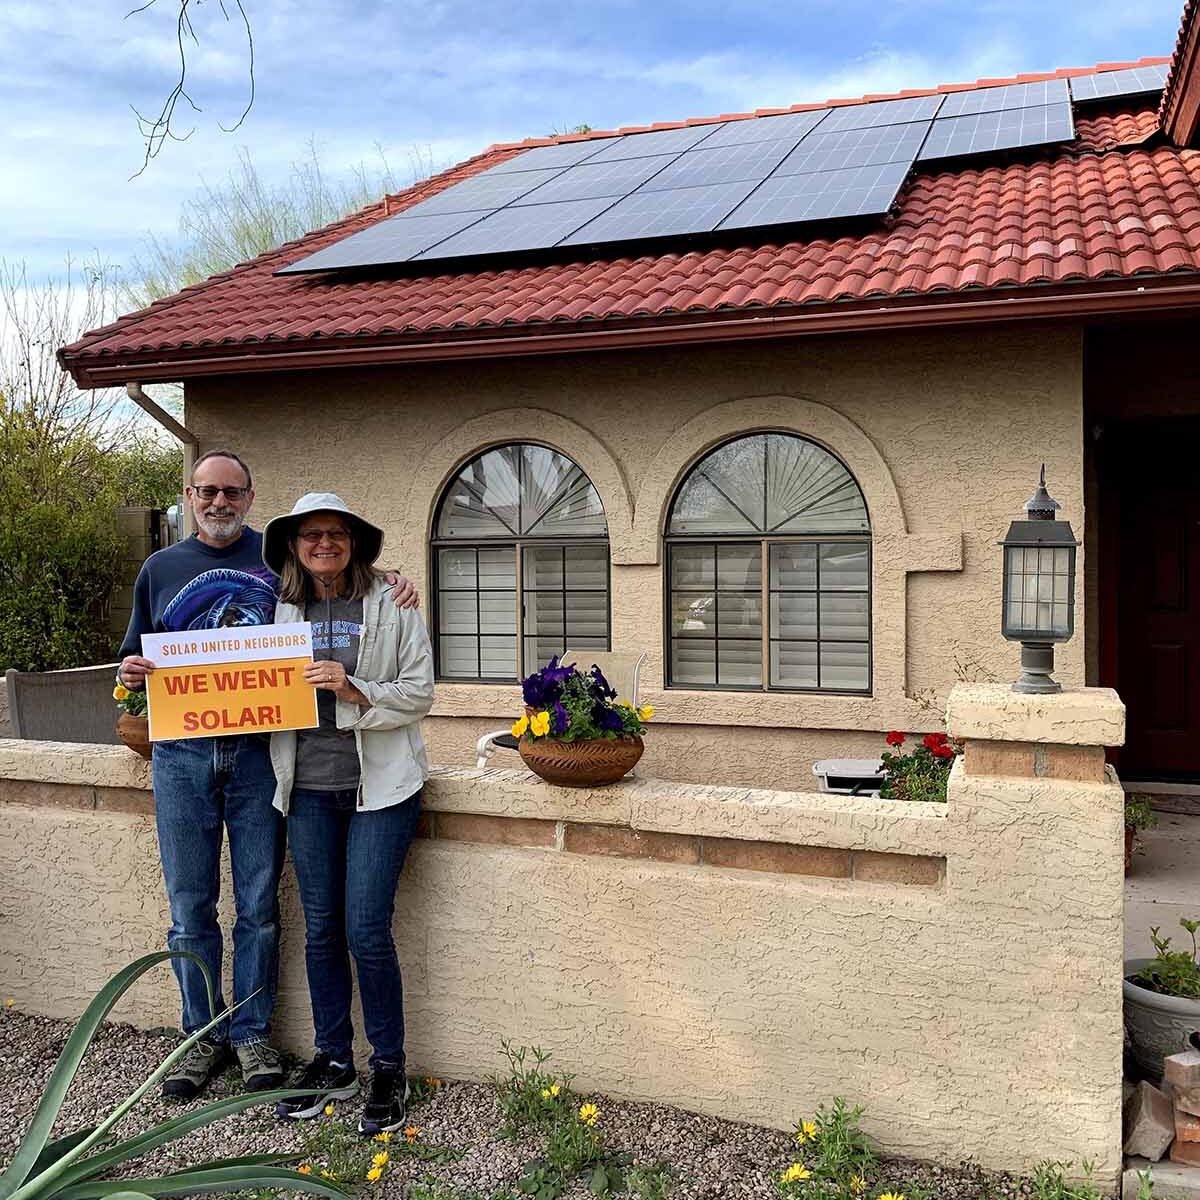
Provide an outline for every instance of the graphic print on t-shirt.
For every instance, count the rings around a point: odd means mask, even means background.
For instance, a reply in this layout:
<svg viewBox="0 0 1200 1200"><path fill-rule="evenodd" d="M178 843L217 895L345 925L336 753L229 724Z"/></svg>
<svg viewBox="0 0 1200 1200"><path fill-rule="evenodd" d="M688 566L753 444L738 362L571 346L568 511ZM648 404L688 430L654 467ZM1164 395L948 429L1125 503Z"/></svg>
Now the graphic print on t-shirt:
<svg viewBox="0 0 1200 1200"><path fill-rule="evenodd" d="M311 620L311 635L314 654L319 651L341 648L348 649L352 643L352 639L358 639L361 635L361 622L335 620L331 623L333 627L332 646L330 637L329 623L323 620Z"/></svg>
<svg viewBox="0 0 1200 1200"><path fill-rule="evenodd" d="M276 596L274 575L265 574L261 576L244 571L227 568L216 568L202 573L185 585L169 603L163 613L162 623L165 631L176 631L270 624L274 619Z"/></svg>

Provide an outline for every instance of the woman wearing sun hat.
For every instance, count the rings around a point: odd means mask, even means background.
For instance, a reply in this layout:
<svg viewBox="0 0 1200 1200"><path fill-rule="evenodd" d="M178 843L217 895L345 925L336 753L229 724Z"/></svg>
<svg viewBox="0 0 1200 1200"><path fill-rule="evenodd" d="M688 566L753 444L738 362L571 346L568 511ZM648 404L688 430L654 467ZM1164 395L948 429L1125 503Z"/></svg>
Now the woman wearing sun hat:
<svg viewBox="0 0 1200 1200"><path fill-rule="evenodd" d="M402 982L391 929L396 886L415 831L428 764L418 726L433 700L432 652L424 624L414 610L397 610L381 574L372 567L382 547L382 532L331 493L308 493L288 513L269 522L262 533L264 563L281 577L276 622L311 621L315 662L305 667L305 679L317 689L319 728L272 734L271 755L277 782L274 805L287 816L287 835L306 920L306 967L313 1012L317 1053L293 1084L309 1094L279 1103L277 1115L288 1118L316 1117L330 1100L350 1098L358 1089L352 1050L350 955L355 959L367 1038L371 1044L371 1086L358 1131L372 1135L402 1126L406 1093Z"/></svg>

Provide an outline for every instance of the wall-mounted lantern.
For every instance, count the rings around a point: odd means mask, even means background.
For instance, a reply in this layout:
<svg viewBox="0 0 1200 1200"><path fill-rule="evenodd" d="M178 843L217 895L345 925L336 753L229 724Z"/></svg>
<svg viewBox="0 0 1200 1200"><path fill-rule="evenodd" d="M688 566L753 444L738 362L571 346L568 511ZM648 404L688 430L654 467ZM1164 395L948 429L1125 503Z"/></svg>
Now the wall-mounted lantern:
<svg viewBox="0 0 1200 1200"><path fill-rule="evenodd" d="M1006 639L1021 642L1021 675L1011 689L1023 693L1060 693L1061 685L1053 679L1054 643L1068 641L1073 635L1074 584L1078 543L1068 522L1054 518L1060 506L1046 491L1044 463L1037 492L1025 503L1026 519L1012 522L1003 543L1003 590L1002 633Z"/></svg>

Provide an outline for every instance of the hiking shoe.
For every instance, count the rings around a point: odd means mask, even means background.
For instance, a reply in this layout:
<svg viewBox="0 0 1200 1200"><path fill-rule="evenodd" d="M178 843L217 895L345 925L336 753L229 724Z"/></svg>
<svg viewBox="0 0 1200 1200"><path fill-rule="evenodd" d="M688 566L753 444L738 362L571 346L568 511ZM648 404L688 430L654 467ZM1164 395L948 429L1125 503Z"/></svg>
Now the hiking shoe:
<svg viewBox="0 0 1200 1200"><path fill-rule="evenodd" d="M359 1084L353 1065L337 1063L324 1053L318 1053L312 1061L300 1071L291 1086L304 1090L307 1094L280 1101L276 1106L276 1115L283 1119L308 1119L319 1115L330 1101L351 1098L358 1090Z"/></svg>
<svg viewBox="0 0 1200 1200"><path fill-rule="evenodd" d="M391 1132L400 1128L404 1122L409 1089L403 1067L380 1063L372 1071L368 1097L358 1125L358 1132L371 1137L383 1132Z"/></svg>
<svg viewBox="0 0 1200 1200"><path fill-rule="evenodd" d="M163 1080L162 1096L182 1100L192 1099L208 1084L211 1079L222 1071L229 1059L230 1053L228 1043L216 1043L203 1038L194 1043Z"/></svg>
<svg viewBox="0 0 1200 1200"><path fill-rule="evenodd" d="M241 1068L242 1076L246 1090L252 1092L268 1090L282 1086L284 1077L280 1052L264 1041L241 1045L234 1047L235 1053Z"/></svg>

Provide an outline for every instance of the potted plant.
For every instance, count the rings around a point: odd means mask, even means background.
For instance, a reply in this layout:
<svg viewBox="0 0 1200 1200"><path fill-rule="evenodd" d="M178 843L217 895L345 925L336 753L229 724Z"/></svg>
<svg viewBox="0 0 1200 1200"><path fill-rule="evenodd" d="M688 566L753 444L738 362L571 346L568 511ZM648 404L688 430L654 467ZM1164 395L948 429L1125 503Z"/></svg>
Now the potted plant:
<svg viewBox="0 0 1200 1200"><path fill-rule="evenodd" d="M1151 959L1134 959L1125 961L1123 986L1125 1026L1129 1036L1135 1061L1144 1074L1156 1080L1162 1075L1164 1057L1193 1047L1192 1037L1200 1030L1200 965L1197 961L1196 934L1200 921L1181 918L1179 923L1191 936L1191 952L1171 950L1171 939L1160 936L1159 927L1151 927L1151 939L1157 955Z"/></svg>
<svg viewBox="0 0 1200 1200"><path fill-rule="evenodd" d="M1144 794L1127 793L1124 802L1124 864L1127 872L1130 867L1137 834L1140 830L1154 827L1157 823L1157 818L1151 806L1150 797Z"/></svg>
<svg viewBox="0 0 1200 1200"><path fill-rule="evenodd" d="M913 750L905 752L900 750L906 741L906 735L897 731L891 731L885 736L889 749L880 756L885 779L880 789L880 797L917 802L946 802L949 773L960 748L956 743L940 732L927 734Z"/></svg>
<svg viewBox="0 0 1200 1200"><path fill-rule="evenodd" d="M519 739L518 749L527 766L545 781L563 786L586 787L616 782L632 769L643 753L642 733L653 714L652 705L638 707L620 698L596 665L586 672L573 665L560 666L556 657L545 667L521 681L527 712L512 725L512 735Z"/></svg>
<svg viewBox="0 0 1200 1200"><path fill-rule="evenodd" d="M126 745L147 760L151 759L152 749L149 734L146 694L145 690L130 690L118 681L112 693L120 711L116 726L116 733Z"/></svg>

